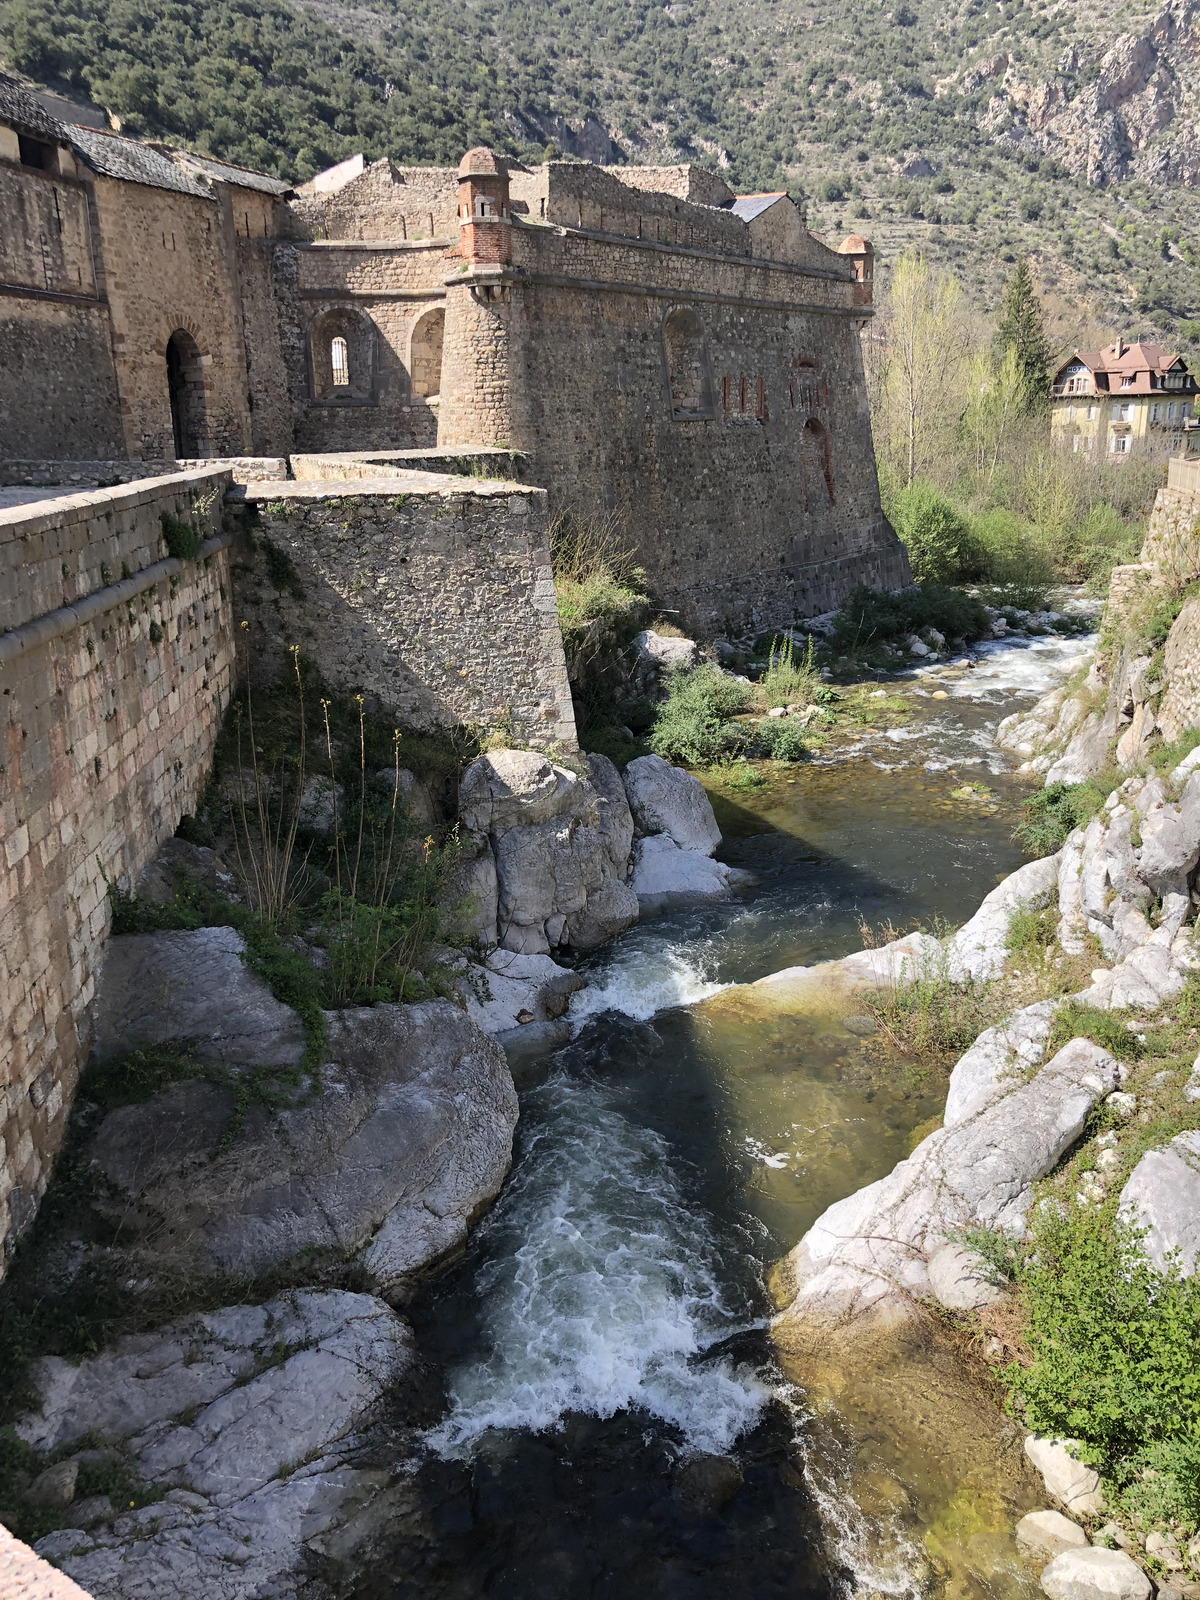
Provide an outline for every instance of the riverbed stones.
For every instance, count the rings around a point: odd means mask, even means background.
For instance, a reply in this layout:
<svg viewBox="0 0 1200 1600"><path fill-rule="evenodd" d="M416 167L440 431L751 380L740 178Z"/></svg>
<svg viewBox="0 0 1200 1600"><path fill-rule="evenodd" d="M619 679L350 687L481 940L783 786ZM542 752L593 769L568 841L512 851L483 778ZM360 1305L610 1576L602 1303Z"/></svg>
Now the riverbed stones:
<svg viewBox="0 0 1200 1600"><path fill-rule="evenodd" d="M17 1424L21 1436L40 1450L66 1449L90 1433L120 1445L134 1474L165 1491L163 1499L85 1532L69 1528L39 1541L39 1552L53 1559L97 1600L155 1600L172 1593L196 1600L249 1600L253 1595L292 1593L291 1576L302 1563L308 1541L335 1529L358 1511L391 1476L386 1470L357 1465L358 1439L384 1394L411 1369L416 1358L411 1332L393 1310L373 1296L336 1291L297 1291L256 1306L233 1306L181 1320L153 1333L129 1336L77 1365L46 1357L33 1371L42 1406Z"/></svg>
<svg viewBox="0 0 1200 1600"><path fill-rule="evenodd" d="M245 964L246 947L241 935L231 928L202 928L197 930L114 936L108 940L93 1009L94 1056L101 1061L140 1047L185 1039L197 1059L208 1064L240 1069L252 1066L294 1067L301 1059L306 1039L298 1014L274 998L265 982Z"/></svg>
<svg viewBox="0 0 1200 1600"><path fill-rule="evenodd" d="M719 1512L734 1499L744 1486L744 1476L737 1462L730 1457L708 1453L700 1453L685 1461L676 1472L675 1493L684 1504L694 1509L712 1513Z"/></svg>
<svg viewBox="0 0 1200 1600"><path fill-rule="evenodd" d="M1176 1136L1164 1147L1145 1152L1121 1192L1118 1215L1127 1223L1147 1230L1140 1246L1149 1260L1160 1272L1174 1262L1185 1276L1195 1272L1200 1251L1200 1131L1187 1131Z"/></svg>
<svg viewBox="0 0 1200 1600"><path fill-rule="evenodd" d="M721 834L703 786L694 775L671 765L659 756L649 755L630 762L624 770L624 784L635 827L640 835L666 835L682 850L709 856L721 842Z"/></svg>
<svg viewBox="0 0 1200 1600"><path fill-rule="evenodd" d="M1113 1057L1089 1040L1071 1040L1027 1082L1016 1081L1006 1093L961 1123L932 1132L892 1173L828 1208L786 1259L782 1280L794 1296L780 1322L817 1318L821 1322L868 1310L887 1316L905 1316L910 1299L931 1293L927 1260L939 1245L969 1227L982 1225L1018 1234L1024 1231L1034 1181L1046 1175L1082 1133L1093 1106L1119 1082L1119 1068Z"/></svg>
<svg viewBox="0 0 1200 1600"><path fill-rule="evenodd" d="M1047 1493L1071 1514L1088 1517L1096 1515L1104 1508L1098 1473L1077 1458L1078 1440L1046 1438L1031 1435L1026 1439L1024 1448L1026 1456L1042 1477Z"/></svg>
<svg viewBox="0 0 1200 1600"><path fill-rule="evenodd" d="M1056 1510L1043 1510L1027 1514L1019 1521L1015 1531L1017 1547L1022 1555L1035 1560L1048 1561L1069 1549L1086 1548L1089 1544L1087 1533L1076 1523Z"/></svg>
<svg viewBox="0 0 1200 1600"><path fill-rule="evenodd" d="M1090 1548L1065 1551L1054 1558L1041 1575L1041 1587L1050 1600L1148 1600L1153 1591L1149 1578L1125 1551Z"/></svg>
<svg viewBox="0 0 1200 1600"><path fill-rule="evenodd" d="M479 861L491 855L496 871L496 922L494 932L482 924L490 904L487 883L481 878L478 887L482 910L475 923L483 941L523 954L547 954L559 944L581 950L592 949L634 923L638 914L637 898L628 884L628 842L634 832L622 783L606 757L592 756L585 776L535 752L501 749L482 756L467 769L460 786L460 816Z"/></svg>
<svg viewBox="0 0 1200 1600"><path fill-rule="evenodd" d="M370 1278L388 1291L463 1242L469 1222L497 1192L509 1166L518 1102L504 1054L455 1004L439 1000L409 1006L385 1005L326 1013L326 1060L318 1090L289 1104L250 1103L240 1126L233 1125L234 1092L225 1085L191 1079L145 1101L111 1110L85 1148L85 1158L104 1176L134 1252L149 1269L162 1273L222 1270L246 1275L264 1272L307 1253L331 1252L340 1259L359 1250Z"/></svg>

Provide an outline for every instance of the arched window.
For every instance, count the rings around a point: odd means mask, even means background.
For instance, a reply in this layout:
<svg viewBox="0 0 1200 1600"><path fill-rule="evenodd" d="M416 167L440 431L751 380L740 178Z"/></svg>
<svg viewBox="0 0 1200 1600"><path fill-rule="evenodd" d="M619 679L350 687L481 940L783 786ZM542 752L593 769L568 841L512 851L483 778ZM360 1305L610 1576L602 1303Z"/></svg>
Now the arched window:
<svg viewBox="0 0 1200 1600"><path fill-rule="evenodd" d="M662 339L667 382L672 418L678 420L713 417L712 384L702 325L696 313L687 309L679 308L669 312L663 322Z"/></svg>
<svg viewBox="0 0 1200 1600"><path fill-rule="evenodd" d="M180 329L171 334L166 347L166 365L175 455L177 459L197 459L206 456L209 447L201 356L197 343L187 331Z"/></svg>
<svg viewBox="0 0 1200 1600"><path fill-rule="evenodd" d="M308 335L312 398L319 404L371 404L375 402L375 327L368 315L347 307L336 307L318 315L309 327Z"/></svg>
<svg viewBox="0 0 1200 1600"><path fill-rule="evenodd" d="M425 312L414 325L410 346L410 371L411 393L414 398L431 398L439 395L442 363L445 312L439 307Z"/></svg>
<svg viewBox="0 0 1200 1600"><path fill-rule="evenodd" d="M831 459L830 439L827 429L816 418L809 418L804 425L801 446L806 510L815 511L836 505Z"/></svg>

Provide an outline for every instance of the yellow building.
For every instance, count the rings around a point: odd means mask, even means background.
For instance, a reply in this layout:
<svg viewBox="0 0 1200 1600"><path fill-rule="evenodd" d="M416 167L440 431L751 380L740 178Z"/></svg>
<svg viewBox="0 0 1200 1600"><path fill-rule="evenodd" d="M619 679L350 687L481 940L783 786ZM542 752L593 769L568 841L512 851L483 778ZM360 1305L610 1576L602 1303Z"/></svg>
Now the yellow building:
<svg viewBox="0 0 1200 1600"><path fill-rule="evenodd" d="M1139 342L1129 345L1121 341L1099 352L1076 352L1053 376L1051 392L1051 436L1063 446L1096 462L1119 462L1135 452L1163 460L1181 454L1200 454L1200 428L1194 425L1197 383L1182 358L1154 345Z"/></svg>

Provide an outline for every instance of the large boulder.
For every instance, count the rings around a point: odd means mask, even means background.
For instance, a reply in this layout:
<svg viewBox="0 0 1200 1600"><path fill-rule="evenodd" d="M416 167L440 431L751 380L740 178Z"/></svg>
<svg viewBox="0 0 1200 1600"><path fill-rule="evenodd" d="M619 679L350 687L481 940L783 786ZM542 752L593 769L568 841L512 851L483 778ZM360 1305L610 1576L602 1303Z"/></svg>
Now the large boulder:
<svg viewBox="0 0 1200 1600"><path fill-rule="evenodd" d="M1046 771L1046 784L1061 782L1071 784L1083 782L1102 770L1106 766L1110 746L1118 731L1118 713L1115 705L1111 700L1104 710L1091 712L1074 733L1063 753Z"/></svg>
<svg viewBox="0 0 1200 1600"><path fill-rule="evenodd" d="M1050 1000L1035 1003L1012 1014L1001 1023L984 1031L958 1061L951 1073L943 1119L944 1127L954 1127L968 1120L994 1101L1009 1093L1043 1057L1056 1005Z"/></svg>
<svg viewBox="0 0 1200 1600"><path fill-rule="evenodd" d="M1103 1503L1098 1473L1077 1458L1078 1440L1046 1438L1030 1435L1025 1442L1025 1455L1042 1477L1047 1493L1073 1515L1092 1516L1100 1513Z"/></svg>
<svg viewBox="0 0 1200 1600"><path fill-rule="evenodd" d="M638 920L638 899L627 881L633 825L621 780L611 762L601 755L589 756L586 777L533 751L497 750L479 758L465 772L460 789L460 815L476 854L468 878L464 872L462 888L479 903L475 926L483 942L522 954L547 954L558 945L584 951L596 947ZM494 919L491 923L493 900L487 864L494 861L496 883Z"/></svg>
<svg viewBox="0 0 1200 1600"><path fill-rule="evenodd" d="M356 1437L389 1389L415 1366L416 1354L410 1331L394 1311L375 1297L337 1291L297 1291L259 1306L234 1306L184 1319L151 1334L130 1336L77 1364L47 1357L33 1370L42 1405L17 1423L19 1434L40 1451L67 1451L95 1440L120 1451L133 1475L165 1491L159 1501L106 1520L86 1533L71 1527L40 1541L39 1552L53 1559L97 1600L154 1600L171 1593L192 1600L249 1600L267 1593L289 1593L314 1539L352 1517L388 1481L388 1472L356 1464Z"/></svg>
<svg viewBox="0 0 1200 1600"><path fill-rule="evenodd" d="M711 855L722 840L708 797L698 779L654 754L629 762L624 773L624 785L634 823L640 835L665 834L682 850Z"/></svg>
<svg viewBox="0 0 1200 1600"><path fill-rule="evenodd" d="M1090 1542L1086 1533L1078 1524L1057 1511L1044 1510L1027 1514L1018 1523L1015 1531L1018 1551L1024 1556L1041 1561L1050 1561L1065 1550L1089 1547Z"/></svg>
<svg viewBox="0 0 1200 1600"><path fill-rule="evenodd" d="M518 954L501 948L491 951L481 966L468 969L461 985L468 1016L485 1034L501 1037L530 1023L543 1023L563 1018L568 1008L571 994L584 987L584 981L575 971L559 966L550 956Z"/></svg>
<svg viewBox="0 0 1200 1600"><path fill-rule="evenodd" d="M1147 1151L1140 1159L1121 1192L1118 1214L1129 1224L1147 1230L1141 1246L1154 1266L1162 1271L1173 1261L1186 1276L1195 1272L1200 1249L1200 1131L1191 1130L1177 1135L1164 1147Z"/></svg>
<svg viewBox="0 0 1200 1600"><path fill-rule="evenodd" d="M663 693L666 680L673 671L690 669L697 664L699 653L696 642L690 639L664 635L647 628L638 633L632 641L636 664L634 677L636 690L642 695L656 697Z"/></svg>
<svg viewBox="0 0 1200 1600"><path fill-rule="evenodd" d="M1018 912L1039 910L1049 902L1058 882L1059 857L1055 855L1030 862L1010 875L995 889L988 894L975 914L951 939L948 949L948 974L954 982L996 978L1005 964L1010 923Z"/></svg>
<svg viewBox="0 0 1200 1600"><path fill-rule="evenodd" d="M662 833L639 839L635 843L632 887L642 909L647 912L658 910L672 903L694 899L727 898L730 892L731 869L700 852L680 848L669 835Z"/></svg>
<svg viewBox="0 0 1200 1600"><path fill-rule="evenodd" d="M1141 845L1137 874L1146 885L1161 893L1169 891L1185 892L1187 880L1200 859L1200 772L1193 772L1186 779L1178 803L1162 803L1144 816L1141 823Z"/></svg>
<svg viewBox="0 0 1200 1600"><path fill-rule="evenodd" d="M957 1311L975 1310L999 1302L1004 1293L993 1281L987 1264L977 1253L948 1240L931 1252L928 1263L929 1285L934 1296L945 1309Z"/></svg>
<svg viewBox="0 0 1200 1600"><path fill-rule="evenodd" d="M1034 1182L1049 1173L1082 1132L1093 1106L1120 1083L1118 1064L1108 1053L1086 1039L1068 1042L1028 1083L1015 1078L1010 1090L967 1119L932 1133L892 1173L828 1208L786 1259L784 1282L790 1281L793 1299L781 1322L816 1318L824 1322L858 1311L904 1314L907 1298L931 1294L928 1260L938 1247L967 1228L984 1226L1022 1234Z"/></svg>
<svg viewBox="0 0 1200 1600"><path fill-rule="evenodd" d="M1066 1551L1054 1558L1041 1575L1041 1587L1050 1600L1149 1600L1153 1590L1150 1579L1125 1551L1094 1548Z"/></svg>
<svg viewBox="0 0 1200 1600"><path fill-rule="evenodd" d="M130 1245L160 1270L257 1274L314 1250L346 1255L360 1250L372 1280L389 1291L461 1243L474 1217L498 1191L509 1166L518 1102L503 1051L447 1000L408 1006L384 1005L326 1014L327 1057L318 1088L288 1104L252 1098L239 1123L232 1087L195 1078L147 1100L109 1112L84 1152L112 1190L110 1202L136 1240Z"/></svg>
<svg viewBox="0 0 1200 1600"><path fill-rule="evenodd" d="M198 930L115 936L107 944L93 1008L94 1054L101 1061L142 1046L188 1039L192 1053L204 1063L237 1069L252 1066L296 1066L303 1054L306 1037L298 1015L273 997L266 983L245 965L246 948L241 935L231 928L203 928Z"/></svg>

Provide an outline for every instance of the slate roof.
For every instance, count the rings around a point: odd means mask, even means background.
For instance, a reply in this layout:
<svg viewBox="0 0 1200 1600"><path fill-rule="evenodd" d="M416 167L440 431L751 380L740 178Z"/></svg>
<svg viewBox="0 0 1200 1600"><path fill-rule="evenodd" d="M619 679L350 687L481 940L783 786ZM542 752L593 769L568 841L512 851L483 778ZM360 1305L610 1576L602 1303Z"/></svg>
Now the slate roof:
<svg viewBox="0 0 1200 1600"><path fill-rule="evenodd" d="M75 124L67 130L72 143L93 170L101 175L212 200L212 192L200 177L185 171L153 147L124 137Z"/></svg>
<svg viewBox="0 0 1200 1600"><path fill-rule="evenodd" d="M292 192L292 185L285 181L233 165L210 157L196 155L190 152L179 152L178 160L186 167L195 170L212 179L233 185L278 196L282 196Z"/></svg>
<svg viewBox="0 0 1200 1600"><path fill-rule="evenodd" d="M759 216L778 201L786 197L786 191L755 194L736 197L727 207L743 221L748 222Z"/></svg>
<svg viewBox="0 0 1200 1600"><path fill-rule="evenodd" d="M11 77L0 73L0 120L10 124L20 132L36 138L57 142L66 143L69 137L65 128L34 96Z"/></svg>

